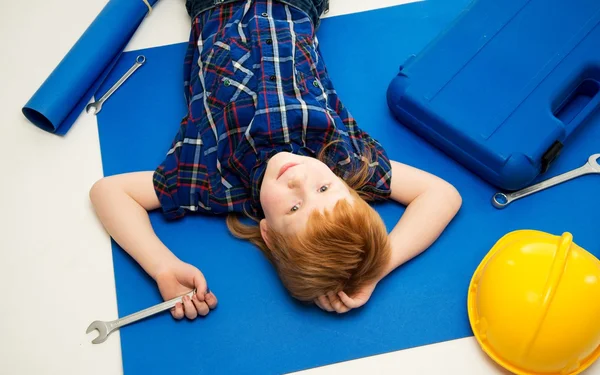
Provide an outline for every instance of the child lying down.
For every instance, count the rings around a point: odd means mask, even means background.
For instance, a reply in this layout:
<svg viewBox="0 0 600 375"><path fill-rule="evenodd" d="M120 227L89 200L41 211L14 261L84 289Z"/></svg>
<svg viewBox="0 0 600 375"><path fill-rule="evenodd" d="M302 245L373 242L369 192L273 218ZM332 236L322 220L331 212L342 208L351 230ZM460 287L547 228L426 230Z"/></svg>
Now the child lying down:
<svg viewBox="0 0 600 375"><path fill-rule="evenodd" d="M328 0L260 0L224 1L217 6L213 0L187 0L186 7L192 20L189 44L184 61L184 89L188 112L174 131L175 135L163 161L154 171L133 172L104 178L94 184L89 194L97 214L109 234L155 280L163 299L170 299L196 288L196 294L176 306L171 313L175 319L203 317L217 306L217 296L208 289L206 280L199 269L178 259L160 240L151 227L148 211L160 209L168 219L178 219L193 213L225 216L231 233L256 245L273 265L288 292L299 301L313 302L324 311L343 313L366 304L380 280L402 264L421 253L435 241L461 207L461 197L453 186L431 174L390 159L378 141L361 129L337 95L320 52L315 32L328 5ZM407 206L405 212L389 234L379 214L367 203L390 199ZM239 221L242 215L253 219L257 225L248 226Z"/></svg>

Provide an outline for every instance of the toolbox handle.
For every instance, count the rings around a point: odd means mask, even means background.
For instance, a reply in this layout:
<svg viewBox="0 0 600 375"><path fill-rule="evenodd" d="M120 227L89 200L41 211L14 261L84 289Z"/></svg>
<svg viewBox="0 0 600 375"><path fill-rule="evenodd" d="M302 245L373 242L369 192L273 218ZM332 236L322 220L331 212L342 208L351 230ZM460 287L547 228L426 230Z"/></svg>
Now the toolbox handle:
<svg viewBox="0 0 600 375"><path fill-rule="evenodd" d="M584 123L600 106L600 81L590 78L586 78L567 96L554 112L554 116L564 124L567 132L567 136L574 130Z"/></svg>

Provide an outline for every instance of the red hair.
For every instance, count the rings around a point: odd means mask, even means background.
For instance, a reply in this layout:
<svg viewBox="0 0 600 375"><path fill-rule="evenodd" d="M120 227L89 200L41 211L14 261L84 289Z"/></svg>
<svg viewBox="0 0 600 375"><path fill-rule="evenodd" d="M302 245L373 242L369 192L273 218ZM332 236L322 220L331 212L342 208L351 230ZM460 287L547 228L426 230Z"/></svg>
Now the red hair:
<svg viewBox="0 0 600 375"><path fill-rule="evenodd" d="M345 291L350 297L364 285L380 277L389 261L391 250L386 227L380 216L367 202L368 196L361 193L360 189L369 178L369 162L364 162L359 170L352 174L346 183L354 199L350 202L344 199L337 202L332 210L321 213L316 210L310 215L304 230L298 233L284 235L275 231L270 227L266 230L270 248L265 241L258 226L249 226L241 223L234 214L227 217L228 228L234 236L247 240L256 245L275 267L282 282L293 297L301 301L310 301L329 292ZM318 157L323 160L323 151Z"/></svg>

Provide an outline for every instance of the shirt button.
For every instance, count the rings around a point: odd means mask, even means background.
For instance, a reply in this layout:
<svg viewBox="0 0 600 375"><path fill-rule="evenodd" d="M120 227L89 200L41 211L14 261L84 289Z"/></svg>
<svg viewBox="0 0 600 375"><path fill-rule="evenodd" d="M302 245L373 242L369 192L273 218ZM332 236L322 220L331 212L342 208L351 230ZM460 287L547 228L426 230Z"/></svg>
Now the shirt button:
<svg viewBox="0 0 600 375"><path fill-rule="evenodd" d="M276 76L275 75L271 75L270 78L271 81L275 81L276 80Z"/></svg>
<svg viewBox="0 0 600 375"><path fill-rule="evenodd" d="M313 81L313 86L318 87L319 87L319 82L316 80Z"/></svg>
<svg viewBox="0 0 600 375"><path fill-rule="evenodd" d="M266 13L262 13L263 18L264 17L268 17L268 13L264 12Z"/></svg>
<svg viewBox="0 0 600 375"><path fill-rule="evenodd" d="M269 46L270 45L273 43L272 39L267 39L266 42Z"/></svg>
<svg viewBox="0 0 600 375"><path fill-rule="evenodd" d="M230 86L231 83L229 79L225 79L224 81L224 85L226 86Z"/></svg>

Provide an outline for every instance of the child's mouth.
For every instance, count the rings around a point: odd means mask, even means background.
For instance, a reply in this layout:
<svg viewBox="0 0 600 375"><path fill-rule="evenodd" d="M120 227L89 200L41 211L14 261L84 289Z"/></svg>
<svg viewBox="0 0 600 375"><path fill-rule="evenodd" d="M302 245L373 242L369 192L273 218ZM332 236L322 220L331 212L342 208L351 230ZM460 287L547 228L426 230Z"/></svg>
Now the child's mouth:
<svg viewBox="0 0 600 375"><path fill-rule="evenodd" d="M283 165L278 174L277 179L278 179L289 169L299 164L295 163L287 163Z"/></svg>

